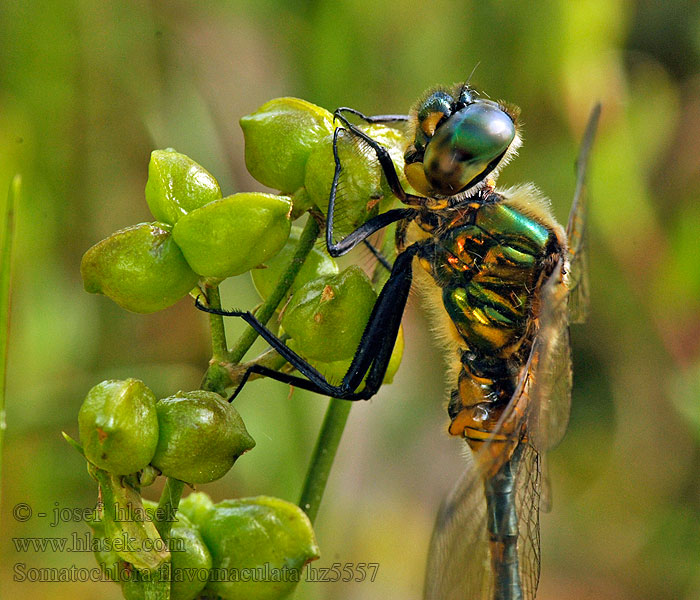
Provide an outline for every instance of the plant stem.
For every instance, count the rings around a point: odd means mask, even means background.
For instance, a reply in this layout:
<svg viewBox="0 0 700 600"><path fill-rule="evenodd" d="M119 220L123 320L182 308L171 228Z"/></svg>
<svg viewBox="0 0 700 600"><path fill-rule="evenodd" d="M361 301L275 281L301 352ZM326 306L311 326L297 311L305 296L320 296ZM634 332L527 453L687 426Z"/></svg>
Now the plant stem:
<svg viewBox="0 0 700 600"><path fill-rule="evenodd" d="M212 359L216 361L224 361L228 359L228 350L223 317L220 315L209 313L212 342ZM221 310L220 291L218 285L207 287L207 302L209 307Z"/></svg>
<svg viewBox="0 0 700 600"><path fill-rule="evenodd" d="M11 283L11 262L14 234L14 213L19 200L21 188L21 177L18 173L13 179L8 192L7 201L3 214L0 218L0 281L0 483L2 479L2 447L4 439L4 432L6 427L5 416L5 394L6 372Z"/></svg>
<svg viewBox="0 0 700 600"><path fill-rule="evenodd" d="M223 317L216 315L217 321L210 321L211 325L213 350L214 354L210 365L205 374L201 385L201 389L213 391L223 396L227 396L232 386L236 386L238 382L232 380L231 373L224 363L236 365L241 361L258 336L254 329L247 328L232 349L223 353L226 348L226 343L223 325ZM286 270L272 293L255 313L261 322L266 323L273 315L278 306L286 296L295 278L313 247L320 232L319 226L315 219L309 217L302 233L296 250L291 263ZM218 287L209 300L209 305L215 308L221 308ZM217 352L226 358L221 359L217 358Z"/></svg>
<svg viewBox="0 0 700 600"><path fill-rule="evenodd" d="M168 476L158 504L156 515L163 519L158 518L155 523L156 528L162 539L167 540L172 526L184 487L184 482Z"/></svg>
<svg viewBox="0 0 700 600"><path fill-rule="evenodd" d="M309 253L312 249L320 231L318 223L310 216L307 221L292 261L272 293L259 308L254 315L264 324L268 322L281 302L286 296L295 278ZM241 336L229 354L229 359L233 364L240 362L245 354L250 348L259 335L255 330L249 327Z"/></svg>
<svg viewBox="0 0 700 600"><path fill-rule="evenodd" d="M328 406L307 473L299 503L300 508L305 511L311 522L313 523L317 515L332 465L345 427L352 403L346 400L331 398Z"/></svg>

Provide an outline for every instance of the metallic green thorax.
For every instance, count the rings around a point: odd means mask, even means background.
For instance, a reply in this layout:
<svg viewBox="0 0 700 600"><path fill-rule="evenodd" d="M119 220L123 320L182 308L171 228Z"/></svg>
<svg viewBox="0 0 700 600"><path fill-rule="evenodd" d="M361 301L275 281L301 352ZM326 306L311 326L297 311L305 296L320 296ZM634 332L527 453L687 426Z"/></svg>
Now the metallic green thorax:
<svg viewBox="0 0 700 600"><path fill-rule="evenodd" d="M555 236L548 228L503 202L500 196L492 194L487 203L465 213L461 224L452 223L441 235L439 230L429 248L429 255L425 264L442 290L444 305L451 319L471 350L488 355L506 357L509 349L524 336L530 316L530 300L550 241Z"/></svg>

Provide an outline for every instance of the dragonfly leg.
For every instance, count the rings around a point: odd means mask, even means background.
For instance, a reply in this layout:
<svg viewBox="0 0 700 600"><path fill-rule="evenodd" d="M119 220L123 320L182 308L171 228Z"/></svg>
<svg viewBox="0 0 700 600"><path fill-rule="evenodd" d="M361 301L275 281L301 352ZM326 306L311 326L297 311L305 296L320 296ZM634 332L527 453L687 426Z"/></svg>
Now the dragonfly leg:
<svg viewBox="0 0 700 600"><path fill-rule="evenodd" d="M387 259L381 251L370 242L366 238L363 242L366 247L367 247L377 260L386 270L391 271L392 267L391 263Z"/></svg>
<svg viewBox="0 0 700 600"><path fill-rule="evenodd" d="M246 311L225 311L204 306L197 300L196 305L201 311L224 316L235 316L243 319L288 362L308 379L283 373L255 364L249 368L235 392L234 397L239 393L252 373L256 373L318 393L342 399L353 400L367 399L373 396L380 387L388 365L398 333L401 319L412 281L412 258L421 248L416 244L399 255L373 309L350 367L339 385L332 384L311 364L290 348L252 314ZM365 388L357 391L366 375Z"/></svg>
<svg viewBox="0 0 700 600"><path fill-rule="evenodd" d="M352 109L342 108L335 111L334 117L343 123L344 127L336 129L336 131L348 131L361 139L370 146L374 152L387 180L387 182L393 194L405 204L422 204L425 199L419 196L407 193L403 188L401 184L393 162L387 149L371 137L356 126L349 122L347 118L341 113L346 112L351 112L360 116L362 114ZM334 178L334 185L337 184L337 179L339 163L337 152L337 134L333 143L334 155L336 159L336 178ZM360 117L366 119L363 115Z"/></svg>
<svg viewBox="0 0 700 600"><path fill-rule="evenodd" d="M347 132L363 140L374 152L390 187L392 193L404 203L411 205L422 205L425 199L419 196L408 194L403 188L388 150L356 126L349 122L343 113L350 113L359 117L369 123L408 121L408 115L382 115L374 117L369 117L353 109L344 107L336 110L333 116L344 125L335 129L333 139L333 150L335 166L334 175L329 198L326 227L326 242L329 253L333 256L339 256L349 251L373 233L386 226L396 221L415 218L417 214L415 210L405 209L393 209L370 219L344 238L336 242L333 234L336 199L342 167L338 151L338 138L341 133Z"/></svg>
<svg viewBox="0 0 700 600"><path fill-rule="evenodd" d="M376 115L368 116L355 109L347 107L341 107L336 110L336 114L341 114L346 112L354 115L370 124L375 123L382 124L387 123L406 122L410 120L410 115Z"/></svg>
<svg viewBox="0 0 700 600"><path fill-rule="evenodd" d="M369 370L365 389L375 392L379 389L385 374L396 339L412 282L412 265L413 257L422 250L420 244L414 244L398 255L392 269L391 273L376 302L348 372L344 379L352 389L361 383L362 378L361 374Z"/></svg>
<svg viewBox="0 0 700 600"><path fill-rule="evenodd" d="M303 389L324 395L330 395L327 390L309 380L302 377L277 371L261 365L253 365L249 367L244 374L240 382L229 399L229 403L235 399L245 386L251 375L256 374ZM347 399L361 399L359 398L344 398Z"/></svg>
<svg viewBox="0 0 700 600"><path fill-rule="evenodd" d="M360 243L367 239L370 235L394 222L406 219L412 219L417 215L416 211L411 209L393 209L373 217L338 242L334 241L334 221L337 190L342 167L337 148L337 140L340 133L348 130L341 128L337 128L334 133L333 142L333 148L335 164L334 176L330 192L326 223L326 242L328 251L331 256L340 256L348 252ZM392 170L394 164L389 159ZM386 149L380 147L385 153ZM395 171L393 176L397 177Z"/></svg>

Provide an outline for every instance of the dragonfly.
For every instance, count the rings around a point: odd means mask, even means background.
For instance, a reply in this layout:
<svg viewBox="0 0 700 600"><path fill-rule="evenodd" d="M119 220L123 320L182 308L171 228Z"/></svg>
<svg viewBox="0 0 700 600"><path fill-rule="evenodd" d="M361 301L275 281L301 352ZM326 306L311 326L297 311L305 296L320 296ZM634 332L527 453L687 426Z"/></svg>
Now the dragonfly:
<svg viewBox="0 0 700 600"><path fill-rule="evenodd" d="M430 544L424 591L425 600L534 600L540 571L539 510L546 501L546 482L543 476L546 452L560 442L568 424L572 382L569 324L585 320L588 302L585 243L585 181L588 161L600 113L598 104L591 113L577 162L576 189L566 229L555 220L548 201L531 183L499 190L495 182L502 168L515 156L522 141L518 107L481 96L469 83L429 90L408 114L368 116L347 106L336 110L333 149L335 167L326 216L326 247L331 256L341 256L364 243L391 272L380 292L347 373L340 382L332 382L247 311L203 310L246 320L299 374L254 364L247 369L234 397L252 374L266 376L297 387L340 399L357 400L372 398L382 384L412 285L424 293L453 363L448 401L449 435L464 439L468 447L466 471L441 507ZM364 157L379 166L392 193L404 206L378 214L348 232L339 220L344 201L342 145L355 144ZM402 180L387 149L353 120L407 128ZM391 265L371 243L370 237L395 224L395 259Z"/></svg>

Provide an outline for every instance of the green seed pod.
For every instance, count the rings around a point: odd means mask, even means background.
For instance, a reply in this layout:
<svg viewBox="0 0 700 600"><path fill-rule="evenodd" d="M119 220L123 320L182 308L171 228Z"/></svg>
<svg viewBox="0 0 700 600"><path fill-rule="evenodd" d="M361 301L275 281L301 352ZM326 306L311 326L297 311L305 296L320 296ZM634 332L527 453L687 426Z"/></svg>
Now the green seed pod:
<svg viewBox="0 0 700 600"><path fill-rule="evenodd" d="M145 190L146 200L152 214L157 220L174 225L180 217L210 202L222 198L219 185L215 178L197 163L187 156L170 149L152 151L148 172L148 178Z"/></svg>
<svg viewBox="0 0 700 600"><path fill-rule="evenodd" d="M147 487L153 484L157 478L161 473L156 469L150 465L148 465L141 471L136 475L138 475L136 485L139 487Z"/></svg>
<svg viewBox="0 0 700 600"><path fill-rule="evenodd" d="M140 470L147 466L153 457L158 441L158 421L156 411L156 399L152 391L141 381L134 379L104 381L92 388L88 393L80 409L78 417L80 439L87 459L93 464L114 474L126 475Z"/></svg>
<svg viewBox="0 0 700 600"><path fill-rule="evenodd" d="M288 197L259 193L240 193L210 203L181 217L173 229L173 237L193 270L203 276L221 279L248 271L273 257L283 247L289 236L291 225L291 201Z"/></svg>
<svg viewBox="0 0 700 600"><path fill-rule="evenodd" d="M209 511L213 508L214 504L209 496L205 493L200 491L191 493L180 501L178 508L178 514L184 515L192 522L199 527L204 520Z"/></svg>
<svg viewBox="0 0 700 600"><path fill-rule="evenodd" d="M220 478L226 474L240 455L254 447L255 443L248 433L240 416L234 407L216 393L201 390L177 394L158 401L156 405L159 427L159 438L152 464L164 474L189 483L207 483Z"/></svg>
<svg viewBox="0 0 700 600"><path fill-rule="evenodd" d="M193 600L197 598L207 583L207 576L212 566L212 557L197 528L187 517L178 512L176 519L170 531L168 545L171 552L171 562L169 566L169 573L165 574L170 584L170 600ZM146 596L146 581L153 576L133 571L129 577L124 577L122 583L122 592L126 600L144 600ZM143 505L153 519L157 505L153 502L144 500Z"/></svg>
<svg viewBox="0 0 700 600"><path fill-rule="evenodd" d="M319 557L319 553L312 527L305 513L297 506L281 499L261 496L227 501L216 504L201 527L202 536L212 555L213 564L207 591L226 600L277 600L290 594L301 577L301 571L305 564ZM243 569L262 575L248 580L234 578L232 574L241 573Z"/></svg>
<svg viewBox="0 0 700 600"><path fill-rule="evenodd" d="M251 274L254 285L261 298L265 299L272 293L286 269L290 266L297 248L302 230L297 227L292 227L289 239L280 252L265 263L265 268L251 270ZM315 246L310 252L295 279L290 289L290 294L297 290L310 281L319 277L338 274L338 267L336 263L329 255Z"/></svg>
<svg viewBox="0 0 700 600"><path fill-rule="evenodd" d="M308 359L311 364L330 381L340 381L344 377L348 370L352 361L352 357L342 360L330 362L326 362L314 359ZM399 367L403 356L404 344L403 329L401 326L399 331L387 368L383 381L384 384L391 384ZM303 354L291 338L288 342L288 346L299 353ZM364 382L359 386L358 391L364 389Z"/></svg>
<svg viewBox="0 0 700 600"><path fill-rule="evenodd" d="M277 98L266 103L253 113L240 118L240 123L245 139L245 158L247 169L255 179L267 186L289 194L293 193L304 184L304 171L307 159L311 151L319 141L333 131L332 116L328 111L306 101L295 98Z"/></svg>
<svg viewBox="0 0 700 600"><path fill-rule="evenodd" d="M139 313L150 313L169 307L187 294L197 284L198 276L190 267L171 235L169 226L159 223L143 223L118 231L89 249L82 258L81 269L85 290L90 293L100 293L110 298L124 309Z"/></svg>
<svg viewBox="0 0 700 600"><path fill-rule="evenodd" d="M212 568L212 557L197 528L183 517L178 517L178 523L174 524L170 534L170 547L178 551L172 551L172 567L171 600L193 600L197 598L208 582L204 580L204 575Z"/></svg>
<svg viewBox="0 0 700 600"><path fill-rule="evenodd" d="M380 212L389 208L395 199L389 188L379 163L375 160L368 160L367 154L359 152L350 133L345 132L339 137L338 153L343 169L341 174L342 190L337 201L342 209L343 226L355 228ZM333 135L320 141L312 151L307 162L305 177L305 187L311 199L325 215L334 175L335 165L332 147ZM404 138L397 130L381 125L359 127L388 149L400 178L403 178L403 150ZM368 148L367 153L373 152Z"/></svg>
<svg viewBox="0 0 700 600"><path fill-rule="evenodd" d="M358 266L351 266L337 275L322 277L309 282L294 293L282 317L282 325L286 333L291 337L298 352L305 357L331 362L350 358L355 352L376 300L376 295L369 280L363 271Z"/></svg>
<svg viewBox="0 0 700 600"><path fill-rule="evenodd" d="M314 205L313 201L304 187L300 187L295 192L292 197L293 208L292 211L292 221L298 219Z"/></svg>

